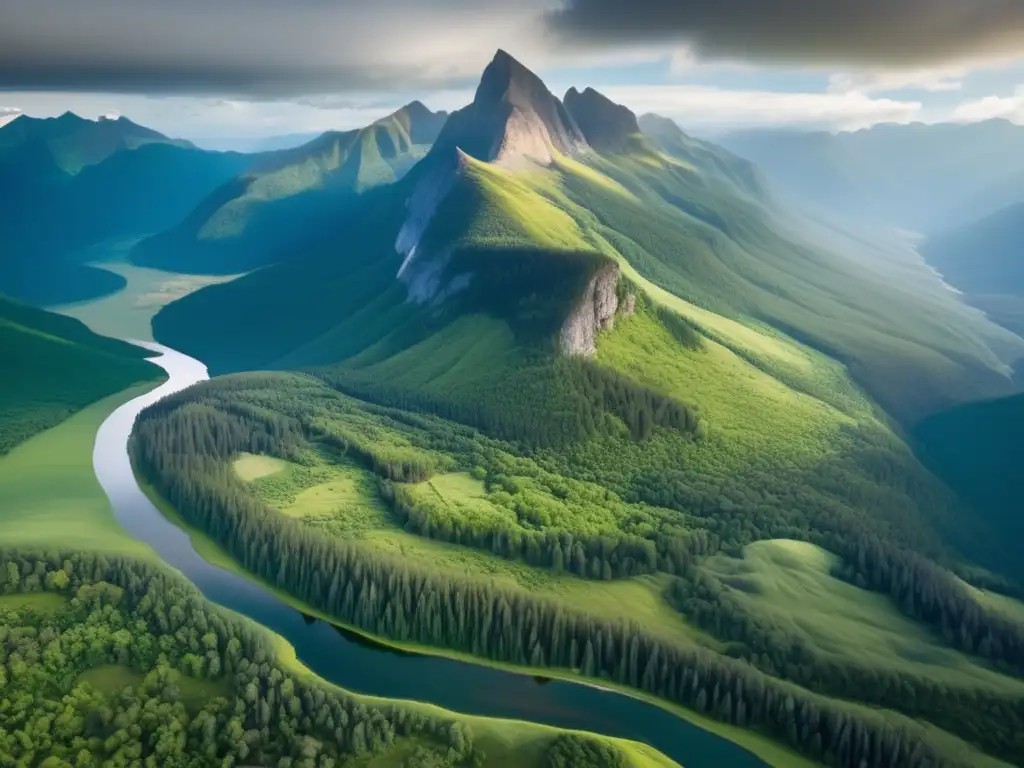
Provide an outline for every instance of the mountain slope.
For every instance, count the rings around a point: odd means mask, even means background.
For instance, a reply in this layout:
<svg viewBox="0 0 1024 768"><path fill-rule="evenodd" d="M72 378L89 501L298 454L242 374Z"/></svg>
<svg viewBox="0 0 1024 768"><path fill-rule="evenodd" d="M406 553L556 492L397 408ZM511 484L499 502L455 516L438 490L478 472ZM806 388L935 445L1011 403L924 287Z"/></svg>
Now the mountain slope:
<svg viewBox="0 0 1024 768"><path fill-rule="evenodd" d="M297 148L269 153L242 174L215 189L177 225L138 244L130 257L136 264L194 272L231 273L265 265L279 258L283 249L292 248L303 231L323 226L323 222L343 214L343 209L366 190L400 179L435 140L447 115L432 112L419 102L415 102L363 129L344 132L329 132Z"/></svg>
<svg viewBox="0 0 1024 768"><path fill-rule="evenodd" d="M819 213L927 232L977 219L1024 197L1024 129L1002 119L973 124L881 125L868 129L837 134L791 130L759 129L728 134L719 139L728 149L760 166L779 193Z"/></svg>
<svg viewBox="0 0 1024 768"><path fill-rule="evenodd" d="M28 301L41 304L76 301L115 290L121 285L106 274L77 263L79 250L107 239L138 236L176 224L204 195L251 165L251 157L232 153L215 153L198 150L183 142L175 142L124 119L93 122L70 114L49 121L20 118L0 129L0 185L17 193L7 196L0 212L0 290Z"/></svg>
<svg viewBox="0 0 1024 768"><path fill-rule="evenodd" d="M0 355L3 359L5 372L0 378L0 455L34 434L55 425L86 405L135 384L157 378L157 369L143 360L145 352L139 348L94 334L78 321L26 306L0 295Z"/></svg>
<svg viewBox="0 0 1024 768"><path fill-rule="evenodd" d="M473 103L451 116L428 155L400 183L365 194L359 216L343 217L295 256L295 265L200 292L162 311L154 327L171 345L197 351L216 370L322 363L360 352L348 341L332 353L330 339L343 339L346 319L364 308L375 318L360 316L358 340L379 323L380 337L392 332L392 352L429 332L441 320L425 321L423 315L450 320L472 308L516 322L527 315L528 302L544 296L545 270L572 263L578 277L564 283L583 287L602 264L625 263L645 280L697 307L756 329L769 325L839 359L891 414L909 422L963 400L1013 392L1010 366L1024 355L1024 342L977 317L952 294L917 295L838 256L784 234L771 209L757 202L745 162L721 168L728 154L703 145L690 146L691 162L664 151L645 136L635 136L622 151L601 153L587 144L578 122L533 74L500 51L484 74ZM535 270L538 279L521 283L523 295L504 290L487 275ZM552 330L569 319L572 302L562 298L543 323L549 342L558 346ZM824 389L796 364L785 373L806 388ZM325 284L347 283L338 295L326 294ZM407 323L406 337L390 324ZM265 320L254 316L278 306ZM317 349L307 361L300 349Z"/></svg>
<svg viewBox="0 0 1024 768"><path fill-rule="evenodd" d="M158 132L136 124L124 117L112 118L102 117L95 121L82 118L68 111L58 118L34 118L23 115L0 128L0 162L31 147L43 147L59 170L70 175L75 175L88 166L96 164L117 153L155 143L191 147L189 142L171 139Z"/></svg>
<svg viewBox="0 0 1024 768"><path fill-rule="evenodd" d="M983 310L997 322L1020 334L1024 334L1024 202L1001 210L969 225L935 235L927 240L919 249L927 262L941 273L947 282L963 292L967 301Z"/></svg>

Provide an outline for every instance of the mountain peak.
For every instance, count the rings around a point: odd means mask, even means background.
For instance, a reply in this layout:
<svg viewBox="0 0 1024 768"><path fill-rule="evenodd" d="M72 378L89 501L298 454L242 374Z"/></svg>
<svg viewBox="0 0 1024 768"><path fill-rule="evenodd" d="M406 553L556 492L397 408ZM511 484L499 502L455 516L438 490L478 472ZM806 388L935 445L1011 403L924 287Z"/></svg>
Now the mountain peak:
<svg viewBox="0 0 1024 768"><path fill-rule="evenodd" d="M644 133L650 136L656 136L668 138L677 138L685 135L679 125L673 120L667 117L653 113L646 113L640 117L638 122Z"/></svg>
<svg viewBox="0 0 1024 768"><path fill-rule="evenodd" d="M565 96L565 106L579 127L588 143L600 151L617 151L625 148L630 138L641 131L635 114L626 107L615 103L602 94L588 86L582 93L571 87Z"/></svg>
<svg viewBox="0 0 1024 768"><path fill-rule="evenodd" d="M549 164L557 153L572 154L587 148L583 135L559 99L552 94L539 77L506 52L500 49L484 71L472 103L451 116L436 144L436 152L449 152L456 146L472 157L489 162L515 163L524 160Z"/></svg>

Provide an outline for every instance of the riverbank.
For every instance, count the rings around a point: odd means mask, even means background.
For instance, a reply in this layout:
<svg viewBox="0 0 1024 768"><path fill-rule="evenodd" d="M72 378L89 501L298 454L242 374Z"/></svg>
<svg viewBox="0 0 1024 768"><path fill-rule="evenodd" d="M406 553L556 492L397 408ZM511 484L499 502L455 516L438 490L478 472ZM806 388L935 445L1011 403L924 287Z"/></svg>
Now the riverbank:
<svg viewBox="0 0 1024 768"><path fill-rule="evenodd" d="M655 706L696 727L742 747L773 768L815 768L815 763L758 733L726 724L611 681L587 678L571 670L515 666L445 649L413 643L401 643L369 634L356 627L341 623L277 587L249 573L205 533L189 525L175 509L141 478L136 475L136 479L145 494L164 517L188 536L196 552L211 565L230 571L253 583L304 615L312 617L352 634L375 646L398 653L425 656L478 666L526 677L563 681L570 684L587 686L598 690L609 691ZM301 669L306 668L296 659Z"/></svg>

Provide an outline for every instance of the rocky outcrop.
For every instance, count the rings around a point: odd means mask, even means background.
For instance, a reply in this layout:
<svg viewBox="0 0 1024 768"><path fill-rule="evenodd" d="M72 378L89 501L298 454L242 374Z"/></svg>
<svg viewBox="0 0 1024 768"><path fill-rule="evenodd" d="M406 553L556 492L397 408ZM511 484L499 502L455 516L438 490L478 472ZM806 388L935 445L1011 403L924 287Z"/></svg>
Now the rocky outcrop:
<svg viewBox="0 0 1024 768"><path fill-rule="evenodd" d="M599 331L612 328L619 305L617 290L620 274L619 266L613 263L604 266L592 277L574 309L564 323L559 334L559 348L562 355L592 357L596 352L596 344Z"/></svg>
<svg viewBox="0 0 1024 768"><path fill-rule="evenodd" d="M564 104L590 146L601 152L616 152L626 148L631 138L641 131L635 114L626 107L615 103L589 86L582 93L571 87L565 96Z"/></svg>

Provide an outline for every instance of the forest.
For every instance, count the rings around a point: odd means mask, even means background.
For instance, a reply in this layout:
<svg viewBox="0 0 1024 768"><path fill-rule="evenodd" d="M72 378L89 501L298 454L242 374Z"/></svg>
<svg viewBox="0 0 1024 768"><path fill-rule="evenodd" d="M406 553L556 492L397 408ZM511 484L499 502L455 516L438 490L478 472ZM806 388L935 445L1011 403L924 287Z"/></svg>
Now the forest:
<svg viewBox="0 0 1024 768"><path fill-rule="evenodd" d="M609 507L586 502L589 484L574 477L566 453L564 476L552 472L554 451L539 451L533 459L515 456L510 445L436 418L362 403L332 392L308 376L261 374L228 377L167 399L141 414L130 448L136 469L196 528L208 534L245 569L343 623L385 638L466 652L500 662L567 670L637 688L727 722L759 730L811 757L837 766L952 764L912 719L896 720L838 700L844 698L925 719L995 754L1010 758L1020 753L1021 700L981 690L954 688L898 674L885 675L844 665L824 667L798 647L757 627L699 576L697 557L742 546L750 533L730 527L728 514L710 516L665 494L660 508L642 500L609 502L620 533L589 538L567 520L533 521L523 509L516 530L487 528L485 519L452 524L414 489L436 472L466 467L502 493L529 504L530 494L515 486L539 479L582 501L573 519L585 521ZM666 598L683 614L729 644L725 652L663 636L630 619L612 620L469 575L460 578L376 551L357 537L332 537L271 507L235 476L230 463L239 453L264 454L301 462L310 451L330 449L354 457L374 473L398 525L413 533L601 581L654 571L672 575ZM779 505L771 531L819 544L841 556L851 582L889 597L901 613L939 631L950 645L984 658L1010 675L1021 675L1022 625L972 599L966 586L926 554L934 541L881 535L881 531L901 531L818 491L801 517L781 518ZM630 514L645 511L659 524L635 538L628 535ZM993 714L1005 727L991 728Z"/></svg>
<svg viewBox="0 0 1024 768"><path fill-rule="evenodd" d="M180 768L255 764L299 768L363 765L369 756L394 753L400 768L449 768L487 765L486 753L475 743L472 726L402 701L374 707L309 675L299 675L281 663L268 632L205 601L192 585L166 569L134 559L75 552L0 551L0 764L54 768L129 765ZM631 763L617 745L581 734L552 732L541 746L539 767L582 768L596 764L627 767Z"/></svg>

